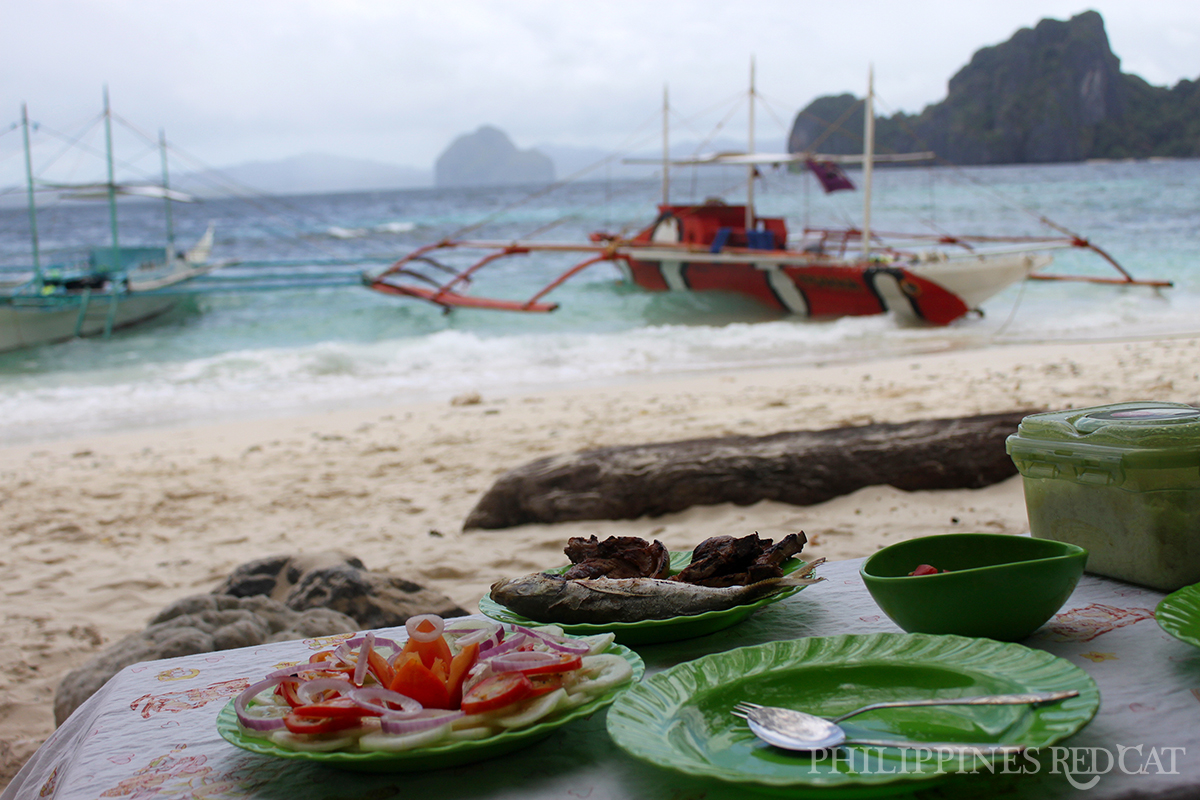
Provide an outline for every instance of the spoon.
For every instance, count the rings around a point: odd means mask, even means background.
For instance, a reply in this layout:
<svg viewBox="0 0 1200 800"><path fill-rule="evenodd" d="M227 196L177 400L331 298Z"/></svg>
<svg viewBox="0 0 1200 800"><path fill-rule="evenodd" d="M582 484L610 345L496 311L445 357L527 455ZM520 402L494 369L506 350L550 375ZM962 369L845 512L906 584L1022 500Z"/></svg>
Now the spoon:
<svg viewBox="0 0 1200 800"><path fill-rule="evenodd" d="M906 748L919 748L960 753L1013 754L1023 752L1025 747L1021 745L913 742L888 739L884 740L848 739L838 722L865 712L882 708L946 705L1007 705L1026 704L1037 705L1057 701L1079 695L1076 690L1059 692L995 695L959 698L885 702L867 705L831 720L799 711L744 702L738 704L732 714L747 720L752 732L762 740L780 748L801 751L823 750L845 744Z"/></svg>

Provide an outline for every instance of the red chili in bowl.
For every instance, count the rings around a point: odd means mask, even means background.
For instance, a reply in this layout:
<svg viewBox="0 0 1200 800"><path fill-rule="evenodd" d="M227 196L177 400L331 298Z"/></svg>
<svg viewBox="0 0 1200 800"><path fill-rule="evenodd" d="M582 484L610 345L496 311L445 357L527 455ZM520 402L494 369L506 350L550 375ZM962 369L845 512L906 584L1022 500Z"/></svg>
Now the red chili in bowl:
<svg viewBox="0 0 1200 800"><path fill-rule="evenodd" d="M944 573L950 571L946 569L940 569L927 564L921 564L913 571L907 574L910 576L920 576L936 574L940 572Z"/></svg>

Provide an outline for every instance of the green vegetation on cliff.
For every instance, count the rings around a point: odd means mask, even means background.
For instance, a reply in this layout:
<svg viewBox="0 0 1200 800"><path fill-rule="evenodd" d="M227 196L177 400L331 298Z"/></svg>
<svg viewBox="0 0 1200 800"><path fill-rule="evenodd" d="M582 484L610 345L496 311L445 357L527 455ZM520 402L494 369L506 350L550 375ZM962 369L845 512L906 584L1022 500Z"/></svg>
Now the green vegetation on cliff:
<svg viewBox="0 0 1200 800"><path fill-rule="evenodd" d="M1066 21L1044 19L1033 29L1020 29L1009 41L979 50L950 81L946 98L915 115L901 113L877 119L876 144L877 152L935 151L942 160L960 164L1034 163L1073 161L1097 158L1200 157L1200 92L1195 81L1183 80L1173 88L1153 87L1137 76L1121 73L1119 60L1111 51L1101 15L1089 10ZM788 150L840 153L862 152L862 102L850 94L818 98L798 114L789 137ZM825 134L829 125L842 120L837 133Z"/></svg>

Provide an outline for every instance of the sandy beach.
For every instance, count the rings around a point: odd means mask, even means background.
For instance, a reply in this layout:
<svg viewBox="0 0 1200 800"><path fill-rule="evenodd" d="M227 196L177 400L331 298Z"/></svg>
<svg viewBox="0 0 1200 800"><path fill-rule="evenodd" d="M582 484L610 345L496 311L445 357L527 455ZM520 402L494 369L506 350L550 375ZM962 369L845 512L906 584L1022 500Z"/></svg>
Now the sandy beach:
<svg viewBox="0 0 1200 800"><path fill-rule="evenodd" d="M1019 533L1028 529L1019 477L982 490L909 493L877 486L813 507L774 504L701 506L660 518L528 526L498 531L461 531L466 514L500 474L538 457L594 447L738 434L745 435L1028 409L1046 410L1139 399L1200 401L1200 339L1175 339L1007 347L783 370L734 372L501 396L462 394L455 401L53 441L0 449L0 494L4 623L0 636L10 666L0 676L0 787L54 729L52 702L58 679L180 597L209 591L238 564L267 555L340 549L359 556L370 569L385 570L419 582L472 609L494 579L558 565L568 536L635 535L662 540L670 549L688 549L710 535L759 533L770 538L803 529L810 539L805 555L833 560L865 556L887 543L914 536L959 531Z"/></svg>

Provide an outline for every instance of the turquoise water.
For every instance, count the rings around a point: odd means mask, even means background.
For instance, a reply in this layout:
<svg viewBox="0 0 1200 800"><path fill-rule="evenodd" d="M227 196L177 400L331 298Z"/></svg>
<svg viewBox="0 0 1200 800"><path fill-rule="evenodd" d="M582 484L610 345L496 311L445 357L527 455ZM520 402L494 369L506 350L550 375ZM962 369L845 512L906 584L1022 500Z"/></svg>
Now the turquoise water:
<svg viewBox="0 0 1200 800"><path fill-rule="evenodd" d="M1039 213L1101 245L1137 277L1176 281L1170 290L1038 282L1013 287L985 304L983 318L969 317L945 329L903 328L887 316L818 322L775 317L735 297L648 295L617 284L615 267L599 263L551 295L561 309L550 315L457 310L447 315L427 304L383 296L357 286L193 297L162 318L104 339L81 340L0 355L0 441L22 442L136 427L172 425L449 397L470 390L484 395L718 369L793 365L1018 342L1071 341L1200 331L1200 291L1194 261L1200 240L1200 160L985 168L877 170L873 227L880 231L942 230L958 233L1054 235L1035 219ZM175 207L179 245L191 244L212 220L218 233L213 258L242 260L393 258L519 203L530 189L424 190L222 200ZM658 182L593 183L567 187L504 212L471 237L514 238L561 220L542 240L579 242L592 230L635 230L649 221L659 194ZM790 227L855 224L861 215L859 193L823 196L801 176L767 172L757 194L761 213L786 216ZM523 300L574 263L571 256L539 254L502 261L479 277L474 292ZM49 252L108 241L107 209L73 204L45 210L38 216L42 247ZM159 244L163 227L163 209L154 203L128 203L120 208L122 244ZM0 264L29 263L26 214L18 209L0 210ZM741 185L742 172L731 170L699 181L687 173L674 176L673 201L695 200ZM1075 251L1059 254L1050 271L1116 275L1099 257ZM256 268L229 266L236 275Z"/></svg>

